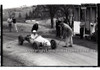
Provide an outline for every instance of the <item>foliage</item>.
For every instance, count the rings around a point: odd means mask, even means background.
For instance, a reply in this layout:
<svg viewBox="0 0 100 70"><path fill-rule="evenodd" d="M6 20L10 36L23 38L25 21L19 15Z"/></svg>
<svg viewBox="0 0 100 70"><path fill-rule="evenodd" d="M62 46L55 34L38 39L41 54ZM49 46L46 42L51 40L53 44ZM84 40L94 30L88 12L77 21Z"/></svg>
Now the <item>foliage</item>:
<svg viewBox="0 0 100 70"><path fill-rule="evenodd" d="M18 17L21 18L22 18L21 14L20 12Z"/></svg>

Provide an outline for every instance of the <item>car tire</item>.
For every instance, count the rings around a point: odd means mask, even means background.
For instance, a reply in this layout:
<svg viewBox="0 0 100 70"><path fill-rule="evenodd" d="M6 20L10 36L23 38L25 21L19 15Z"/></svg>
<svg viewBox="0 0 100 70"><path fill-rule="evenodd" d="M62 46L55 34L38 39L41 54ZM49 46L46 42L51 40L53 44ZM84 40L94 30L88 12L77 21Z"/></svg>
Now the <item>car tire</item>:
<svg viewBox="0 0 100 70"><path fill-rule="evenodd" d="M31 35L27 35L24 39L29 42L30 42L29 38L30 36Z"/></svg>
<svg viewBox="0 0 100 70"><path fill-rule="evenodd" d="M24 42L23 36L19 35L21 36L18 36L18 41L19 45L23 45L23 40Z"/></svg>
<svg viewBox="0 0 100 70"><path fill-rule="evenodd" d="M56 41L54 40L52 40L50 41L51 45L51 49L56 49L57 48L56 43Z"/></svg>
<svg viewBox="0 0 100 70"><path fill-rule="evenodd" d="M38 46L36 42L35 41L32 45L34 49L38 49Z"/></svg>

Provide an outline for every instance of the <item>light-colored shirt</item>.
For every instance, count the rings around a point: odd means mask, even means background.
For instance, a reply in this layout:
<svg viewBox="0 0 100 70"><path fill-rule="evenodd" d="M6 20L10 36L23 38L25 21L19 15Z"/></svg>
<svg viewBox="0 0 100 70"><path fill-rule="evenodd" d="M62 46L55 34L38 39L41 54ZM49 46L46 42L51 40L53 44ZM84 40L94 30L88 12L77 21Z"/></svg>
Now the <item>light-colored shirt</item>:
<svg viewBox="0 0 100 70"><path fill-rule="evenodd" d="M38 37L38 34L33 35L35 34L31 34L31 38L34 39Z"/></svg>
<svg viewBox="0 0 100 70"><path fill-rule="evenodd" d="M11 17L10 19L9 17L7 20L8 23L11 23L12 21Z"/></svg>

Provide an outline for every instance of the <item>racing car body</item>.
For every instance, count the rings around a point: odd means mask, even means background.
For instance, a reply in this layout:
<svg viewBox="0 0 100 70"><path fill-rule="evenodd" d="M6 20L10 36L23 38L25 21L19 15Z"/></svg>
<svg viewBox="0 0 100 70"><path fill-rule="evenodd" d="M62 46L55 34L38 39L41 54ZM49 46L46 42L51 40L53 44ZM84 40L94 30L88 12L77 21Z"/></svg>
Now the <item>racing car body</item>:
<svg viewBox="0 0 100 70"><path fill-rule="evenodd" d="M45 38L40 35L39 35L34 39L33 40L30 36L32 35L26 35L28 36L24 37L21 35L19 36L18 37L18 41L19 45L23 45L23 42L26 41L27 41L33 45L31 46L35 49L38 49L38 51L40 47L41 48L47 50L48 50L48 47L51 47L51 49L56 49L56 41L54 40L49 41L49 40Z"/></svg>
<svg viewBox="0 0 100 70"><path fill-rule="evenodd" d="M51 46L51 45L50 41L45 38L41 37L43 36L38 36L35 40L34 38L34 42L43 43L41 44L46 44L47 46Z"/></svg>

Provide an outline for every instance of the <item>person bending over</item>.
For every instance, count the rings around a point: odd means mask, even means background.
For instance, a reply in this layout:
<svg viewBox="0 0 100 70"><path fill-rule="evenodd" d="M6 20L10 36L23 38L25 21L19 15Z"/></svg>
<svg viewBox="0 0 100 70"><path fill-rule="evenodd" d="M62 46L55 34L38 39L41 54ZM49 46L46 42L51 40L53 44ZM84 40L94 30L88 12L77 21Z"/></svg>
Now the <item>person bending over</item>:
<svg viewBox="0 0 100 70"><path fill-rule="evenodd" d="M38 22L36 22L32 27L31 32L34 30L36 30L37 32L38 28Z"/></svg>

